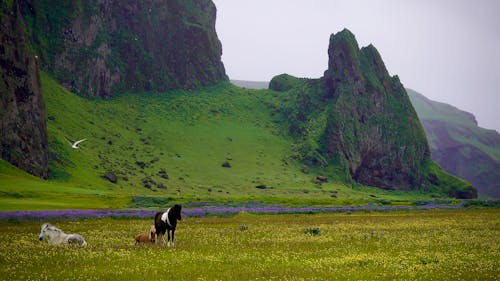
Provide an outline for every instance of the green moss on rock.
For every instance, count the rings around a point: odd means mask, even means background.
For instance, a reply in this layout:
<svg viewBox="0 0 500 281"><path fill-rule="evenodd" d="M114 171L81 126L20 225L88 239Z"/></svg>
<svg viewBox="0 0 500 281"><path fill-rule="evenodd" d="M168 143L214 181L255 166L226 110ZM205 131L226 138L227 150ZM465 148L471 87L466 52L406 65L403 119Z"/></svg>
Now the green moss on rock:
<svg viewBox="0 0 500 281"><path fill-rule="evenodd" d="M287 91L291 89L296 88L307 79L299 78L295 77L285 73L285 74L278 75L272 78L272 79L269 84L269 89L276 91Z"/></svg>
<svg viewBox="0 0 500 281"><path fill-rule="evenodd" d="M18 167L34 175L44 178L48 177L48 148L45 115L45 108L40 83L38 68L38 60L31 48L24 23L19 7L21 1L1 1L0 6L0 125L0 152L1 158Z"/></svg>
<svg viewBox="0 0 500 281"><path fill-rule="evenodd" d="M65 87L81 95L107 97L123 91L165 91L173 89L193 89L214 84L227 79L221 59L222 48L215 31L216 7L210 0L166 1L160 2L152 0L116 1L107 0L103 1L56 1L41 0L37 1L24 1L22 7L23 15L28 25L34 46L41 59L43 69L47 71Z"/></svg>

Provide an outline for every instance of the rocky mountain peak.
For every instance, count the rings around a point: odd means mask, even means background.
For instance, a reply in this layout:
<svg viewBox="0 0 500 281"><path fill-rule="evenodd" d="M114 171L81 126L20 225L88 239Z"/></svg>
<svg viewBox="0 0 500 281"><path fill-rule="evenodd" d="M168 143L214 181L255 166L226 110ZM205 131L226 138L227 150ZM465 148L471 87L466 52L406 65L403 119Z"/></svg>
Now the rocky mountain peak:
<svg viewBox="0 0 500 281"><path fill-rule="evenodd" d="M383 61L381 56L376 48L371 44L367 46L360 49L360 53L361 57L361 62L362 66L365 66L365 69L370 69L376 74L376 78L383 84L384 88L389 89L391 81L390 76ZM366 81L371 78L365 76Z"/></svg>
<svg viewBox="0 0 500 281"><path fill-rule="evenodd" d="M359 50L354 34L346 29L330 37L329 54L329 67L324 77L327 96L334 99L332 106L335 112L330 114L324 136L325 154L332 158L345 158L351 176L357 181L365 184L388 188L405 188L422 185L425 180L420 173L420 168L422 164L430 155L424 131L419 123L418 118L402 85L396 77L391 78L379 53L372 44Z"/></svg>
<svg viewBox="0 0 500 281"><path fill-rule="evenodd" d="M414 109L402 84L397 76L390 76L378 51L372 44L360 49L354 36L349 30L345 29L330 36L328 52L329 56L328 68L322 78L309 80L295 79L281 75L272 79L271 89L286 90L295 84L296 102L288 113L290 121L290 132L297 140L302 160L309 166L318 166L339 176L348 181L352 180L367 185L388 189L408 190L413 189L424 189L432 185L446 185L444 179L452 181L451 176L444 174L439 182L439 167L434 172L430 171L435 165L430 158L430 153L425 134ZM466 197L477 196L476 190L467 183L460 183L463 188L458 191L452 188L448 192L449 196Z"/></svg>
<svg viewBox="0 0 500 281"><path fill-rule="evenodd" d="M350 83L354 83L360 80L359 71L359 47L354 35L349 30L345 29L340 32L331 35L330 38L328 52L329 57L328 68L323 75L326 78L327 96L331 97L335 96L334 91L340 81L349 81Z"/></svg>

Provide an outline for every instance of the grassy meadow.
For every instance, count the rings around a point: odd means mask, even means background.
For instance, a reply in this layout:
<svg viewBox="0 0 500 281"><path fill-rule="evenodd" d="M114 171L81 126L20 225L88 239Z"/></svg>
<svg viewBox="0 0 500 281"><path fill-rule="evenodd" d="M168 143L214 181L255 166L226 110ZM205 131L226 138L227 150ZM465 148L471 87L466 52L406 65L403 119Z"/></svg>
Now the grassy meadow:
<svg viewBox="0 0 500 281"><path fill-rule="evenodd" d="M185 218L178 225L175 249L151 245L134 246L133 235L148 230L152 220L123 219L69 220L51 221L67 233L80 233L87 239L88 246L84 248L69 245L55 246L37 240L42 221L0 221L0 280L228 280L498 280L500 276L500 211L496 209L484 210L446 210L325 214L255 215L246 213L225 217Z"/></svg>

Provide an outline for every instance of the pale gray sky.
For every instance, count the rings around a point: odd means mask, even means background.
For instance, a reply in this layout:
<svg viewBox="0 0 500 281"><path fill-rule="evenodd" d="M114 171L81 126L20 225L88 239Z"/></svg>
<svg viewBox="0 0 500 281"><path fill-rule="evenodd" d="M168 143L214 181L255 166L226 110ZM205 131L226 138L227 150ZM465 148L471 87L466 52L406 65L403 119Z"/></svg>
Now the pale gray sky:
<svg viewBox="0 0 500 281"><path fill-rule="evenodd" d="M213 0L218 9L216 29L223 46L223 60L228 76L233 79L260 81L269 81L274 75L285 73L302 77L319 78L327 68L328 58L327 52L330 33L335 33L346 27L354 33L361 47L372 43L379 51L391 75L398 75L405 86L413 89L434 100L448 103L474 114L482 127L500 131L500 1L493 0L280 0Z"/></svg>

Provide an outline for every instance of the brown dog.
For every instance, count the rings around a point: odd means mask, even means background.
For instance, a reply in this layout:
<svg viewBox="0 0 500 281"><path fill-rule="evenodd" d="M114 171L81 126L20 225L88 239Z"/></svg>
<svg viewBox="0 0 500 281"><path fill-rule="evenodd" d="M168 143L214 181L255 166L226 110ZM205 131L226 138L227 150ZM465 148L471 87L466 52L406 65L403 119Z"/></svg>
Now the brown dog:
<svg viewBox="0 0 500 281"><path fill-rule="evenodd" d="M152 225L150 229L149 234L147 233L142 233L135 236L136 245L140 243L155 243L156 230L154 225Z"/></svg>

